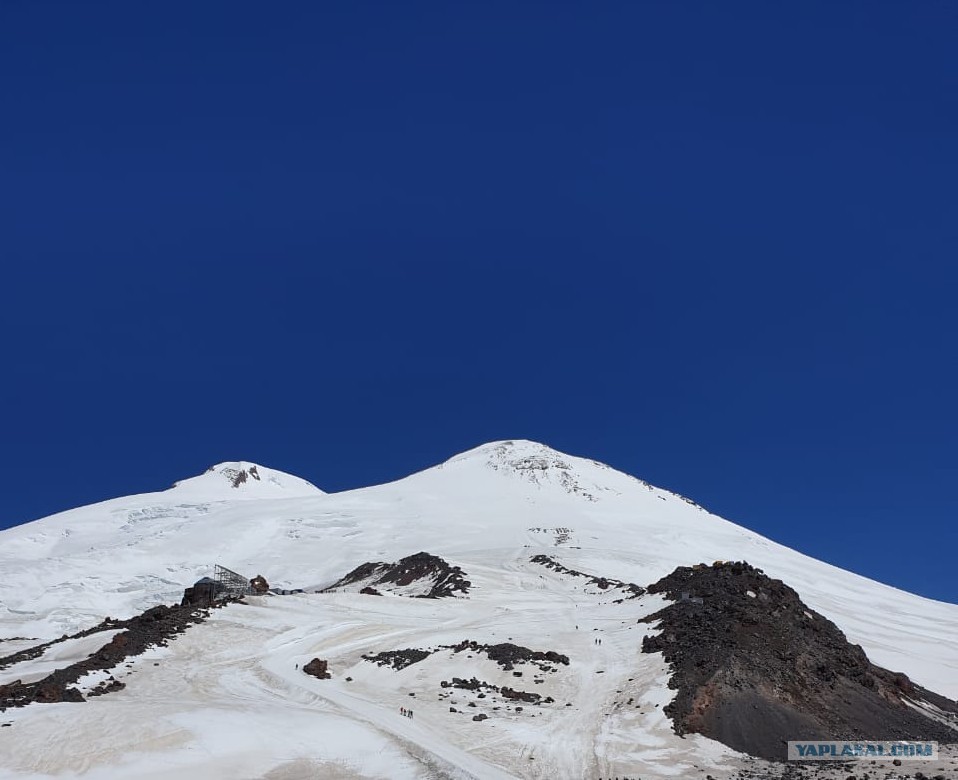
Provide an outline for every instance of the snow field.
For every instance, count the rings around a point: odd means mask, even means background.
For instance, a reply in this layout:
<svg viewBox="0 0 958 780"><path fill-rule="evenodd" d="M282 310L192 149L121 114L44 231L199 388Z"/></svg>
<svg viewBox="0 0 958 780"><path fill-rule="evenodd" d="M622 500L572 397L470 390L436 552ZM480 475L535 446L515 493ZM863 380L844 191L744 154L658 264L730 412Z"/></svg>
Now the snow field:
<svg viewBox="0 0 958 780"><path fill-rule="evenodd" d="M233 488L229 476L254 464L226 464L165 492L122 498L66 512L0 534L0 637L25 636L44 641L97 624L107 615L123 619L156 603L178 601L183 589L221 563L250 576L262 573L274 587L316 590L368 560L390 562L423 550L461 567L472 584L468 598L437 600L338 593L256 598L215 612L209 621L113 672L128 687L82 704L37 705L1 713L0 778L269 778L567 778L618 777L667 778L729 777L743 758L707 739L676 737L661 710L673 696L662 656L640 654L641 638L651 627L636 622L665 604L659 596L613 602L624 596L530 562L540 552L584 573L647 585L682 565L744 559L793 587L807 604L833 621L876 662L944 695L958 698L958 606L923 599L814 560L713 515L683 499L589 460L568 456L530 442L488 444L395 483L328 495L296 478L258 467L261 477ZM479 653L442 651L399 672L361 660L364 653L454 645L466 639L488 644L506 642L569 655L570 665L539 676L528 663L506 672ZM553 697L555 704L517 704L440 686L440 680L472 678ZM0 674L15 680L92 651L110 637L100 634ZM300 670L314 656L329 661L332 680L315 680ZM0 644L3 655L36 641ZM90 689L102 678L91 674L80 683ZM403 706L414 709L413 720L398 715Z"/></svg>

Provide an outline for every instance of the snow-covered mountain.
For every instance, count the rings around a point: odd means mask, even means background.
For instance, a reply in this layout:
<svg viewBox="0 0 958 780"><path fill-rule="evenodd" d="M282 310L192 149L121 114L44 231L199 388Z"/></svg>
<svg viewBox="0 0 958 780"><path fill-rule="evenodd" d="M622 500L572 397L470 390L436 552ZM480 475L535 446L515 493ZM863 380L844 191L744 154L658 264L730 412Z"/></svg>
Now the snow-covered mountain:
<svg viewBox="0 0 958 780"><path fill-rule="evenodd" d="M210 467L204 474L177 482L168 492L182 500L194 495L200 500L220 500L305 497L324 494L319 488L305 480L285 473L244 461L220 463Z"/></svg>
<svg viewBox="0 0 958 780"><path fill-rule="evenodd" d="M665 596L618 591L606 581L648 586L682 566L744 560L792 586L807 606L835 623L876 665L907 674L913 682L953 699L958 697L958 606L921 598L817 561L724 520L681 497L600 464L525 440L485 444L401 481L330 495L301 479L247 462L221 464L166 491L116 499L58 514L0 534L0 656L99 624L107 615L121 620L159 603L177 603L185 588L220 564L250 576L262 574L274 588L307 592L283 597L258 596L220 610L165 647L152 649L121 668L127 688L86 702L37 705L0 713L0 777L50 776L66 771L89 777L420 777L658 777L727 776L741 767L741 755L700 735L678 738L662 709L674 695L662 655L641 653L642 636L655 628L637 622L667 604ZM441 600L401 596L403 571L383 568L422 550L459 568L469 588ZM0 685L32 678L97 650L96 636L70 640L0 671ZM505 643L566 655L569 663L545 672L529 666L507 669L484 654L482 646ZM342 583L343 576L365 563L375 564L378 599ZM497 689L469 705L459 687L439 685L454 678L485 681ZM413 648L427 655L402 669L362 657ZM520 707L499 692L521 682L551 704ZM329 661L330 680L313 680L298 668L315 656ZM532 560L546 555L579 578ZM413 707L415 720L399 716L400 707Z"/></svg>

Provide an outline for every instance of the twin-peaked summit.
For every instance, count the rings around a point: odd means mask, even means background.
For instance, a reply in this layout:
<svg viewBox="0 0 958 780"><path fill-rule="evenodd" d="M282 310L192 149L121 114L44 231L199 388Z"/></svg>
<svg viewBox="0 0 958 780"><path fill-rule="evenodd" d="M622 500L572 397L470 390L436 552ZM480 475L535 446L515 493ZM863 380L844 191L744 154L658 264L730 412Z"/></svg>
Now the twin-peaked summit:
<svg viewBox="0 0 958 780"><path fill-rule="evenodd" d="M541 443L525 440L504 440L487 443L458 454L439 464L406 478L416 482L419 477L456 483L456 476L474 479L483 474L517 478L518 482L545 488L556 487L567 493L592 501L604 494L619 494L623 485L650 487L645 483L596 461L567 455ZM177 482L172 489L179 496L205 500L222 500L263 498L306 497L324 495L323 491L305 479L248 461L232 461L213 465L203 474Z"/></svg>
<svg viewBox="0 0 958 780"><path fill-rule="evenodd" d="M165 491L122 497L65 512L0 532L0 636L54 637L86 628L108 615L126 617L159 602L174 600L217 562L242 573L259 573L280 589L323 589L364 562L397 561L422 550L466 571L475 585L469 599L508 606L519 593L542 587L540 566L529 561L537 555L553 556L569 569L643 585L659 580L677 568L718 560L746 561L794 588L805 603L833 621L880 666L905 672L920 685L958 697L955 672L958 667L958 607L913 596L815 560L717 516L680 497L590 459L571 456L535 442L516 440L487 443L392 483L328 494L304 479L246 461L222 463ZM888 614L910 616L908 621L889 623Z"/></svg>

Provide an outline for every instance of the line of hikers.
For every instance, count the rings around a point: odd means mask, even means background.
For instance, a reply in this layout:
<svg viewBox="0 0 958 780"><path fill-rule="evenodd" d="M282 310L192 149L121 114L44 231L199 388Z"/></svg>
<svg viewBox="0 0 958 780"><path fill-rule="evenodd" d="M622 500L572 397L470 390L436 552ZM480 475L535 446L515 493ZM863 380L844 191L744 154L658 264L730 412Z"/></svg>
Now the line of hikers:
<svg viewBox="0 0 958 780"><path fill-rule="evenodd" d="M411 719L413 718L413 711L410 709L404 707L400 707L400 712L402 716L407 717Z"/></svg>

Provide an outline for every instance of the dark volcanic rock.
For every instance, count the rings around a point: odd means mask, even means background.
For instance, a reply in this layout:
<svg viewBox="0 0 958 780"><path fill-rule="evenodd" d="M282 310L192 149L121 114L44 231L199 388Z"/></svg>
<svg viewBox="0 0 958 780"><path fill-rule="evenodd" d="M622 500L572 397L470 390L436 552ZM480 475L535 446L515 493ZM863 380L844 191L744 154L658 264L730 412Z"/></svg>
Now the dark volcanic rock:
<svg viewBox="0 0 958 780"><path fill-rule="evenodd" d="M49 646L70 638L78 638L109 630L124 629L86 659L55 671L37 682L26 684L16 681L0 687L0 712L9 707L25 706L31 702L46 703L66 701L82 702L84 697L72 686L89 671L113 669L128 658L136 656L153 646L166 646L169 640L186 631L191 625L201 622L209 615L209 611L192 607L160 605L149 609L139 615L127 620L105 619L99 626L29 649L21 660L38 657ZM99 692L106 693L120 688L112 687ZM8 662L20 654L0 661Z"/></svg>
<svg viewBox="0 0 958 780"><path fill-rule="evenodd" d="M363 659L383 666L387 665L399 670L418 662L441 650L450 650L456 654L466 651L486 654L489 659L494 661L505 670L512 670L516 664L530 663L538 667L543 671L554 672L556 665L570 665L568 656L552 651L535 651L528 648L510 643L503 643L491 645L481 644L473 640L464 640L456 645L442 645L432 650L406 649L363 655ZM521 676L522 672L514 672L514 676Z"/></svg>
<svg viewBox="0 0 958 780"><path fill-rule="evenodd" d="M250 587L253 593L257 595L267 594L270 588L268 581L261 575L258 575L250 580Z"/></svg>
<svg viewBox="0 0 958 780"><path fill-rule="evenodd" d="M442 688L455 688L478 693L476 698L486 698L484 691L488 691L499 694L505 699L515 701L521 701L536 704L550 704L555 702L552 697L543 697L535 693L513 689L507 686L500 687L474 677L468 680L461 678L455 677L450 681L443 680L440 684ZM469 702L467 706L476 706L474 702Z"/></svg>
<svg viewBox="0 0 958 780"><path fill-rule="evenodd" d="M398 671L427 658L431 653L430 651L415 649L403 649L405 650L388 651L375 654L365 654L361 657L365 660L375 663L380 666L389 666Z"/></svg>
<svg viewBox="0 0 958 780"><path fill-rule="evenodd" d="M673 671L669 686L679 690L675 700L665 708L678 734L701 733L740 751L771 760L784 760L786 740L859 739L881 740L916 739L958 742L958 730L926 717L906 705L906 701L931 704L947 712L958 712L957 705L912 683L906 676L871 665L860 646L850 644L835 624L803 604L793 589L745 563L717 562L711 566L681 567L649 588L650 593L665 593L676 601L645 620L658 623L659 635L645 637L642 652L662 652Z"/></svg>
<svg viewBox="0 0 958 780"><path fill-rule="evenodd" d="M54 681L37 686L32 700L39 703L82 702L85 700L82 695L76 688L63 686Z"/></svg>
<svg viewBox="0 0 958 780"><path fill-rule="evenodd" d="M88 696L98 696L123 689L127 686L122 682L111 677L107 680L102 682L95 688L88 693Z"/></svg>
<svg viewBox="0 0 958 780"><path fill-rule="evenodd" d="M472 640L465 640L457 645L448 648L457 653L467 650L475 652L484 652L489 659L497 663L505 670L512 670L516 664L525 663L532 663L544 671L551 671L550 664L570 665L568 656L552 651L534 651L528 648L510 643L501 643L492 645L480 644Z"/></svg>
<svg viewBox="0 0 958 780"><path fill-rule="evenodd" d="M233 488L238 488L243 484L247 482L250 477L260 482L260 476L255 465L246 470L245 469L236 471L231 475L232 479L231 483Z"/></svg>
<svg viewBox="0 0 958 780"><path fill-rule="evenodd" d="M63 635L56 639L30 647L5 657L0 658L0 670L21 662L34 659L43 654L47 648L70 639L80 638L124 626L127 622L116 620L111 617L107 617L95 626L71 635Z"/></svg>
<svg viewBox="0 0 958 780"><path fill-rule="evenodd" d="M615 579L595 576L571 569L561 564L553 557L541 553L530 558L531 562L536 563L563 574L574 577L582 577L601 590L614 589L620 590L623 594L622 600L637 598L646 592L644 588L633 583L628 583Z"/></svg>
<svg viewBox="0 0 958 780"><path fill-rule="evenodd" d="M538 694L531 692L520 691L504 686L500 689L500 693L504 698L532 703L538 703L542 697Z"/></svg>
<svg viewBox="0 0 958 780"><path fill-rule="evenodd" d="M480 681L474 677L469 680L466 680L462 678L454 677L451 682L451 687L469 690L478 691L484 686L489 687L489 685Z"/></svg>
<svg viewBox="0 0 958 780"><path fill-rule="evenodd" d="M376 577L388 570L391 564L383 562L366 562L356 567L331 586L324 590L331 590L345 587L352 584Z"/></svg>
<svg viewBox="0 0 958 780"><path fill-rule="evenodd" d="M327 670L328 662L318 658L314 658L303 667L303 672L319 679L331 679L331 675Z"/></svg>
<svg viewBox="0 0 958 780"><path fill-rule="evenodd" d="M324 591L332 591L361 583L365 584L360 592L381 595L380 590L388 590L390 585L403 587L418 582L429 586L428 592L415 596L421 598L439 598L468 593L472 583L465 579L465 574L460 567L451 565L441 558L424 552L420 552L402 559L396 563L368 562L357 567Z"/></svg>

